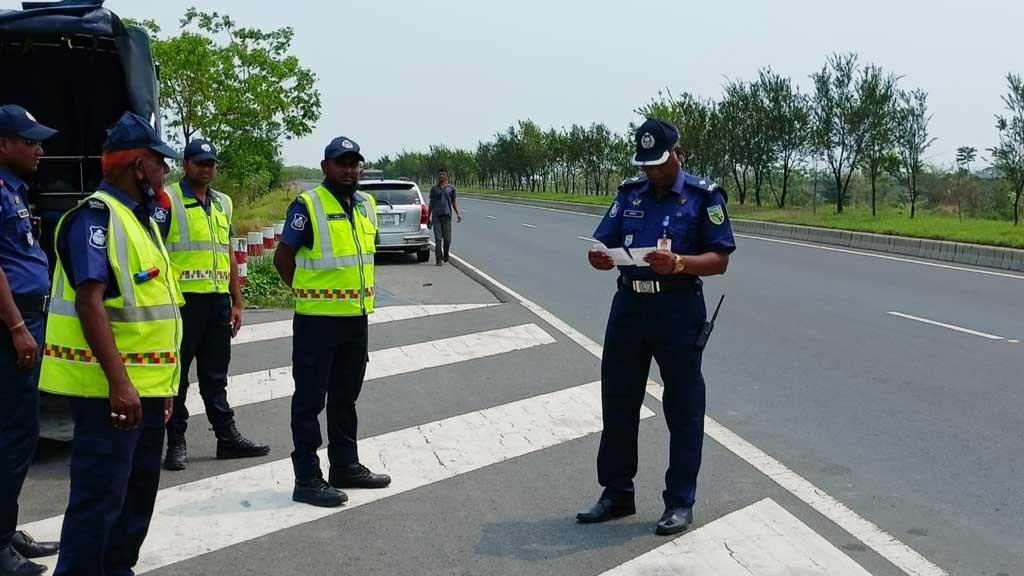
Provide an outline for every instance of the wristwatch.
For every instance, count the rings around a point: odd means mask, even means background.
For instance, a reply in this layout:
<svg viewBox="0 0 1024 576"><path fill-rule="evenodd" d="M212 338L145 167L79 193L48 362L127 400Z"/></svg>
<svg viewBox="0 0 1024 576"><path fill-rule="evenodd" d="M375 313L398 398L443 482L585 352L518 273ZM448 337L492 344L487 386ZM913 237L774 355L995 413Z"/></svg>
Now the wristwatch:
<svg viewBox="0 0 1024 576"><path fill-rule="evenodd" d="M676 254L675 257L673 269L673 274L681 274L685 269L685 259L683 256Z"/></svg>

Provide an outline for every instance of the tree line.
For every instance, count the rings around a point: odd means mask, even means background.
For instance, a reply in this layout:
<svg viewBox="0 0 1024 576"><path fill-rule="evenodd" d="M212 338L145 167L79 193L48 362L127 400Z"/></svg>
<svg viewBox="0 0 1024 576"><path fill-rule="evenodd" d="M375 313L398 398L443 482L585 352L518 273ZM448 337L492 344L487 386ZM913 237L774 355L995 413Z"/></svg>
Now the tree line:
<svg viewBox="0 0 1024 576"><path fill-rule="evenodd" d="M904 87L904 78L873 64L862 64L855 53L831 55L822 67L810 75L812 90L804 94L792 80L765 67L753 81L728 80L718 100L664 91L635 110L639 118L656 117L671 121L679 129L683 166L689 171L716 179L739 204L789 206L796 192L799 201L826 199L841 214L857 194L875 215L881 196L901 203L913 219L922 197L932 206L954 204L960 212L1010 217L1018 224L1024 181L1024 82L1019 74L1007 74L1008 92L1003 96L1004 112L994 119L999 143L986 151L992 167L976 175L970 167L979 160L976 147L959 146L952 171L928 164L927 157L935 139L931 134L927 91ZM431 181L438 167L447 167L455 185L577 194L610 194L621 180L638 172L629 164L636 122L619 134L603 124L543 129L531 120L523 120L469 150L433 145L426 152L404 151L371 164L389 176Z"/></svg>

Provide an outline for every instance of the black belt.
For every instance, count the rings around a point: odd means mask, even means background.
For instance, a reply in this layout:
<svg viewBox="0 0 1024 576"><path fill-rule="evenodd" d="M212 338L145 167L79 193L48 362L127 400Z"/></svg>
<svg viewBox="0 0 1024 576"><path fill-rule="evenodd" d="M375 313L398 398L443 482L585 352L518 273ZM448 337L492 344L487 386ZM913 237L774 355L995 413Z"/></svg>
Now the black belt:
<svg viewBox="0 0 1024 576"><path fill-rule="evenodd" d="M675 277L658 280L630 280L620 276L618 279L618 285L619 289L632 292L639 294L656 294L666 292L685 290L693 290L702 287L702 281L696 277Z"/></svg>
<svg viewBox="0 0 1024 576"><path fill-rule="evenodd" d="M19 311L23 313L46 313L48 310L48 306L50 298L48 295L12 295L14 302Z"/></svg>

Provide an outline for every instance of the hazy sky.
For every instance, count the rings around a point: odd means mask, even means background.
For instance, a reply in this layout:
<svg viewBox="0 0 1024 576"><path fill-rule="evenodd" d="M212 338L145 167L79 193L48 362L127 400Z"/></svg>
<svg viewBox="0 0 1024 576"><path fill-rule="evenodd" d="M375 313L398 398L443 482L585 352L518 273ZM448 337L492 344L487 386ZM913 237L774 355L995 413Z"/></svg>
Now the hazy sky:
<svg viewBox="0 0 1024 576"><path fill-rule="evenodd" d="M750 79L765 65L794 78L803 89L810 89L809 74L821 67L829 53L851 51L904 77L902 87L928 90L933 132L938 139L929 154L931 162L951 162L957 146L971 145L983 150L996 142L993 116L1001 110L1007 72L1024 73L1024 4L1002 0L901 0L819 1L802 0L689 2L681 0L588 1L526 0L498 3L481 0L394 1L390 0L290 0L281 2L231 0L181 1L107 0L107 6L124 16L156 19L167 32L177 29L177 21L188 6L228 13L241 25L265 28L289 26L296 30L295 54L318 75L324 111L313 135L284 145L286 162L317 165L327 140L341 133L358 141L368 159L438 143L469 148L520 119L531 118L544 127L602 122L619 132L635 117L633 111L663 88L717 98L726 79Z"/></svg>

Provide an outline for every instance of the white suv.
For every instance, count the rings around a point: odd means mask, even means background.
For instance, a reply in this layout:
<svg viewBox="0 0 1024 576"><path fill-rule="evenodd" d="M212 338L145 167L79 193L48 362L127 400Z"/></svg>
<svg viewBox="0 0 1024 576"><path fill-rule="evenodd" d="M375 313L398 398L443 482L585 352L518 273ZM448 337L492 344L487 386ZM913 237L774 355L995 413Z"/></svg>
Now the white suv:
<svg viewBox="0 0 1024 576"><path fill-rule="evenodd" d="M373 195L377 203L377 214L379 238L378 251L400 251L408 254L416 253L419 262L427 262L430 258L430 235L426 228L428 208L417 185L411 181L399 180L360 180L360 191Z"/></svg>

